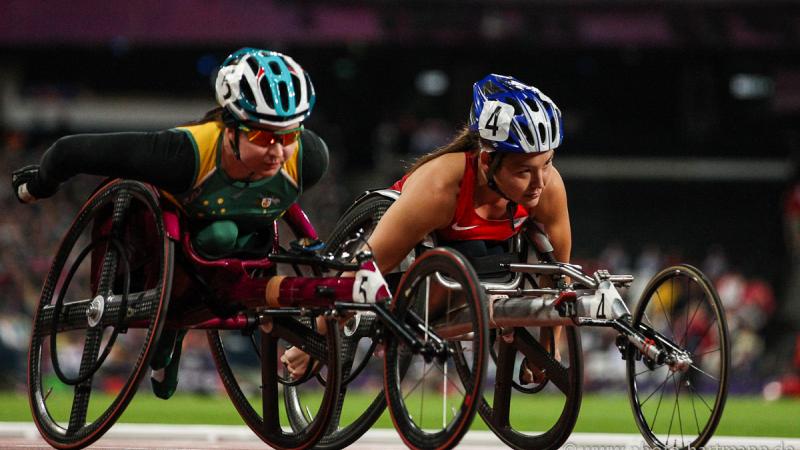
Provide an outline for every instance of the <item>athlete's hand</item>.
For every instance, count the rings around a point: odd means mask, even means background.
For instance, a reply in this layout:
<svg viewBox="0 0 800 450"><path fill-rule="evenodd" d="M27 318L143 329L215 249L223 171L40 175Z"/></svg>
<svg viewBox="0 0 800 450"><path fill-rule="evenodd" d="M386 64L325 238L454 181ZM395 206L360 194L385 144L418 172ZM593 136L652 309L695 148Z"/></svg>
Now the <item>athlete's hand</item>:
<svg viewBox="0 0 800 450"><path fill-rule="evenodd" d="M19 202L24 203L31 203L37 200L28 190L28 183L38 178L39 166L33 165L29 165L17 170L12 173L12 184L13 190Z"/></svg>
<svg viewBox="0 0 800 450"><path fill-rule="evenodd" d="M281 357L281 361L287 368L293 379L298 379L304 375L310 361L310 356L297 347L288 348Z"/></svg>
<svg viewBox="0 0 800 450"><path fill-rule="evenodd" d="M57 191L57 187L53 189L43 189L39 182L39 165L29 165L12 172L12 185L14 194L20 203L32 203L39 199L50 197Z"/></svg>

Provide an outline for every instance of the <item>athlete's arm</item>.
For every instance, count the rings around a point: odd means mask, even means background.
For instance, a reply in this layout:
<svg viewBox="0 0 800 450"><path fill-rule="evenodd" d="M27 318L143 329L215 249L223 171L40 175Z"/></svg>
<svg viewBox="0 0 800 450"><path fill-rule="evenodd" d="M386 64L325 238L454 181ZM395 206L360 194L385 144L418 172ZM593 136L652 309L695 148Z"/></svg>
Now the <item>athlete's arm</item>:
<svg viewBox="0 0 800 450"><path fill-rule="evenodd" d="M461 179L464 173L464 153L453 153L443 155L421 166L406 179L400 199L393 203L379 222L369 241L370 246L381 271L385 274L395 268L412 249L430 233L446 226L450 223L455 213Z"/></svg>
<svg viewBox="0 0 800 450"><path fill-rule="evenodd" d="M192 142L186 133L175 130L166 130L155 132L138 132L99 134L87 134L67 136L58 140L46 151L40 163L37 177L29 183L28 190L36 198L47 198L57 191L59 185L74 176L82 173L95 175L133 179L153 184L171 193L178 194L191 188L195 170L196 156Z"/></svg>
<svg viewBox="0 0 800 450"><path fill-rule="evenodd" d="M571 253L571 230L565 185L558 171L553 167L553 171L539 203L530 213L533 218L544 226L544 230L548 235L553 246L555 259L560 262L569 262Z"/></svg>

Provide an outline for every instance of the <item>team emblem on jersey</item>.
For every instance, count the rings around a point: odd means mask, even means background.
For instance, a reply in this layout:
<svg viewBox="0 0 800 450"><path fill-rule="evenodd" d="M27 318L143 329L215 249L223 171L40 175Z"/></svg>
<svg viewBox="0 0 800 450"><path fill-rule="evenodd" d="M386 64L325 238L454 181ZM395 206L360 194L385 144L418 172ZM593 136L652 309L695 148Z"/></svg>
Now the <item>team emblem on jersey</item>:
<svg viewBox="0 0 800 450"><path fill-rule="evenodd" d="M278 198L264 197L261 200L261 207L265 209L269 207L274 204L276 205L280 204L280 199Z"/></svg>

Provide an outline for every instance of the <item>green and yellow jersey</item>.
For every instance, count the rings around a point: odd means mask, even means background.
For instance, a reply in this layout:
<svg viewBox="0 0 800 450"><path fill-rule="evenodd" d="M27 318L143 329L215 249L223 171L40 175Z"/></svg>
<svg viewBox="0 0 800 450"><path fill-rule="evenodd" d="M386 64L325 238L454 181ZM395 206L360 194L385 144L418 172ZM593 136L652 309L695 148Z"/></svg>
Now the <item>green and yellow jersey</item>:
<svg viewBox="0 0 800 450"><path fill-rule="evenodd" d="M219 121L176 128L188 135L196 153L195 175L190 191L176 198L189 218L194 222L202 225L198 228L195 241L207 255L212 255L245 249L259 241L254 234L260 231L271 230L272 222L281 216L298 198L302 191L302 166L303 150L302 141L298 140L298 149L275 176L251 182L231 179L221 168L222 142L224 127Z"/></svg>

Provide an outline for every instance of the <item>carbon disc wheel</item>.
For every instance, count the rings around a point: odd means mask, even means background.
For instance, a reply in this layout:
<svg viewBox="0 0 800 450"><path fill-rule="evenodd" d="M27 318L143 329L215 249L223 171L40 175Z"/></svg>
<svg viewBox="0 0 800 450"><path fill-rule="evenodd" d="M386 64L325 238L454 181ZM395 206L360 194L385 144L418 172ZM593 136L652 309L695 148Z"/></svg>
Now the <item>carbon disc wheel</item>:
<svg viewBox="0 0 800 450"><path fill-rule="evenodd" d="M157 194L143 183L115 179L99 189L83 206L62 241L44 284L35 316L28 360L29 399L35 423L45 440L54 447L68 449L85 447L101 437L121 415L135 393L142 377L147 371L154 344L160 333L170 295L174 246L165 231Z"/></svg>

